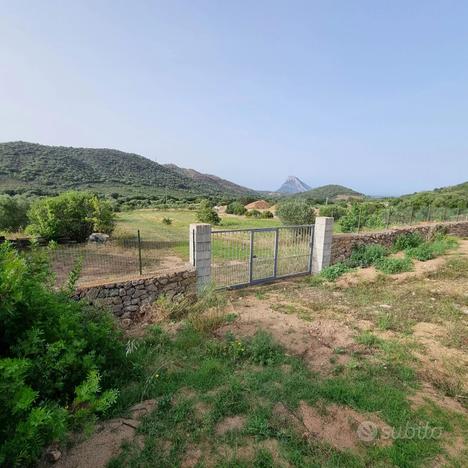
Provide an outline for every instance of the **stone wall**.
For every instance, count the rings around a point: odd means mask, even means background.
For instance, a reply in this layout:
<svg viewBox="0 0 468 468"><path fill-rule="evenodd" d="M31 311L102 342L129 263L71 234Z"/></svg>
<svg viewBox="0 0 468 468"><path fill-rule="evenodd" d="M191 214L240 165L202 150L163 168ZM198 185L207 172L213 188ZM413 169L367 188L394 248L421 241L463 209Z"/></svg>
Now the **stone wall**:
<svg viewBox="0 0 468 468"><path fill-rule="evenodd" d="M439 231L452 235L462 237L468 237L468 221L458 222L434 223L422 225L397 228L383 231L343 234L336 234L333 236L331 257L331 264L343 261L350 256L352 251L355 246L363 244L380 244L389 247L391 247L395 238L403 233L418 232L425 237L429 237L433 233Z"/></svg>
<svg viewBox="0 0 468 468"><path fill-rule="evenodd" d="M183 271L177 271L154 277L148 277L129 281L110 283L84 287L77 289L73 297L78 300L85 300L89 303L99 307L104 307L110 310L118 317L122 319L134 319L138 314L143 305L152 303L161 295L165 295L171 298L177 295L182 294L191 293L195 291L196 279L196 273L192 270L185 270Z"/></svg>

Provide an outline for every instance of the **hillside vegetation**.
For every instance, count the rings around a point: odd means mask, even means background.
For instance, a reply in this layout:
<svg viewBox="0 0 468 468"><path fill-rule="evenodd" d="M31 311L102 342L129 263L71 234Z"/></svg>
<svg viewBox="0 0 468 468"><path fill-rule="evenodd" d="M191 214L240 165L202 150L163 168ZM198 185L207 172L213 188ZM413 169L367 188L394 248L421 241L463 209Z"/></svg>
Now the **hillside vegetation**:
<svg viewBox="0 0 468 468"><path fill-rule="evenodd" d="M162 194L167 191L172 195L177 195L181 197L201 195L234 194L232 187L224 185L218 181L212 184L209 179L199 180L187 176L139 155L111 149L78 148L49 146L24 142L0 143L0 191L26 192L37 195L57 193L69 189L90 189L106 193L154 195Z"/></svg>
<svg viewBox="0 0 468 468"><path fill-rule="evenodd" d="M222 193L228 192L232 194L240 195L255 194L253 190L239 185L214 175L201 173L193 169L180 167L174 164L166 164L163 166L181 175L189 178L197 182L204 183L218 189Z"/></svg>
<svg viewBox="0 0 468 468"><path fill-rule="evenodd" d="M298 196L312 199L317 200L322 200L338 198L345 197L363 197L364 195L350 188L340 185L336 185L331 184L317 187L302 193Z"/></svg>

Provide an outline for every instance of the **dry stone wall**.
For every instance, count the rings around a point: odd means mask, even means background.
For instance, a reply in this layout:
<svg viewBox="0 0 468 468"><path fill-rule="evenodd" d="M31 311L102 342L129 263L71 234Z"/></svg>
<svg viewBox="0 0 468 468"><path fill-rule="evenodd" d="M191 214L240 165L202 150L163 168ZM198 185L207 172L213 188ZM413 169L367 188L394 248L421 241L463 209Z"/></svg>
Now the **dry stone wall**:
<svg viewBox="0 0 468 468"><path fill-rule="evenodd" d="M468 222L464 221L462 222L432 223L423 225L403 227L389 230L374 232L367 232L356 234L336 234L333 236L331 256L331 264L343 261L349 257L354 247L358 245L367 244L380 244L389 247L391 247L396 237L403 233L418 232L424 237L428 237L435 232L440 231L452 235L462 237L468 237Z"/></svg>
<svg viewBox="0 0 468 468"><path fill-rule="evenodd" d="M104 307L110 310L118 317L122 319L134 319L138 314L142 306L153 302L161 295L165 295L172 298L178 295L186 294L194 292L196 283L196 273L192 270L184 270L153 277L137 279L131 281L119 282L84 287L77 289L73 297L78 300L84 300L93 305L100 307Z"/></svg>

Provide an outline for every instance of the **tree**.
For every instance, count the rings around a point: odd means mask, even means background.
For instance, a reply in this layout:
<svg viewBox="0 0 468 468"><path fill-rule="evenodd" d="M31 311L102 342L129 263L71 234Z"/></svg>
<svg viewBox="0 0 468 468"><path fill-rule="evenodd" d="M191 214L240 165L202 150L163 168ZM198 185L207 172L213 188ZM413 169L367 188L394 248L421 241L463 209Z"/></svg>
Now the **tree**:
<svg viewBox="0 0 468 468"><path fill-rule="evenodd" d="M11 197L6 195L4 196L0 196L0 230L15 231L25 228L28 222L27 212L29 208L29 203L26 199L18 197Z"/></svg>
<svg viewBox="0 0 468 468"><path fill-rule="evenodd" d="M114 227L114 216L110 203L99 199L95 195L85 192L66 192L58 196L40 199L34 203L28 213L30 224L27 229L31 234L35 234L50 240L68 239L80 242L85 241L91 233L96 231L110 234Z"/></svg>
<svg viewBox="0 0 468 468"><path fill-rule="evenodd" d="M240 216L245 214L247 210L246 209L243 204L237 201L231 202L233 203L228 204L226 209L226 213Z"/></svg>
<svg viewBox="0 0 468 468"><path fill-rule="evenodd" d="M277 215L284 224L295 225L312 224L315 219L315 214L314 209L306 200L300 199L291 199L280 204L277 211Z"/></svg>
<svg viewBox="0 0 468 468"><path fill-rule="evenodd" d="M214 225L220 224L221 220L218 214L213 208L208 200L203 200L200 204L197 213L197 218L199 222L204 223L208 223Z"/></svg>

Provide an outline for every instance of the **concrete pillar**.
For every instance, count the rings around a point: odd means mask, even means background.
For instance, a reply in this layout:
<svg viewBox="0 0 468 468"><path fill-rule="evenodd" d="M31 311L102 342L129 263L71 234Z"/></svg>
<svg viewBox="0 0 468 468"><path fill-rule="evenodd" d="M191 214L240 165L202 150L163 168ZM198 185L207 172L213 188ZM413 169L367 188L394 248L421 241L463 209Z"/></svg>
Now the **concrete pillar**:
<svg viewBox="0 0 468 468"><path fill-rule="evenodd" d="M330 264L332 240L333 234L333 217L317 217L315 221L312 255L312 274L318 273Z"/></svg>
<svg viewBox="0 0 468 468"><path fill-rule="evenodd" d="M190 231L190 263L195 267L197 278L197 290L200 290L211 282L211 224L190 224L189 233Z"/></svg>

